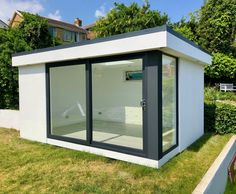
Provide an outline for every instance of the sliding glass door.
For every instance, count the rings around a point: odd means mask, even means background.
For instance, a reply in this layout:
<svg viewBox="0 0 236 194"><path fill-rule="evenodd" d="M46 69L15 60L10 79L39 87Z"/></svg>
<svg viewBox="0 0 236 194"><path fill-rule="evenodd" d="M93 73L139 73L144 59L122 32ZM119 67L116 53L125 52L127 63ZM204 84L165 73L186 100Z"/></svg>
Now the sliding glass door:
<svg viewBox="0 0 236 194"><path fill-rule="evenodd" d="M154 159L156 160L161 158L173 148L178 145L178 117L177 74L178 68L177 59L157 51L153 51L140 54L133 54L127 55L93 59L67 61L46 65L47 76L48 122L48 137L51 138L85 145Z"/></svg>
<svg viewBox="0 0 236 194"><path fill-rule="evenodd" d="M145 104L143 97L143 65L142 59L135 59L131 60L110 61L92 64L92 107L93 113L92 118L93 131L92 136L94 142L99 142L105 144L109 144L143 150L143 111Z"/></svg>
<svg viewBox="0 0 236 194"><path fill-rule="evenodd" d="M50 105L50 135L66 139L71 139L84 140L86 144L100 143L106 146L113 145L126 148L130 148L143 151L143 113L146 103L143 97L143 58L129 60L111 61L87 64L87 71L85 64L59 66L51 66L48 71L49 75ZM91 110L89 115L86 114L87 110Z"/></svg>

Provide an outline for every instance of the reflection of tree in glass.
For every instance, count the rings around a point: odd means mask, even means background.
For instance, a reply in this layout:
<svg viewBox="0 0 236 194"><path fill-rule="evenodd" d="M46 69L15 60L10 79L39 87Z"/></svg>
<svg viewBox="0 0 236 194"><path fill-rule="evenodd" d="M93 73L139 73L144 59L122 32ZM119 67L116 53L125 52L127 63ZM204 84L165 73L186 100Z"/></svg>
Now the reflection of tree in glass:
<svg viewBox="0 0 236 194"><path fill-rule="evenodd" d="M162 88L163 95L162 93L163 99L163 132L168 131L174 128L175 120L176 116L175 105L175 96L176 98L175 89L175 67L171 65L163 65L163 90Z"/></svg>

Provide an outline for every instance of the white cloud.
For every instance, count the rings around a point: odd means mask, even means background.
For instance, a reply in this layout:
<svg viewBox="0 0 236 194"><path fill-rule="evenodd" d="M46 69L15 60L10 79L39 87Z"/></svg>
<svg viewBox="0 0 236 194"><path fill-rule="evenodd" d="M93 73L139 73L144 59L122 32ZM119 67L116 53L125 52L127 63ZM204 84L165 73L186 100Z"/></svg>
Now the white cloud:
<svg viewBox="0 0 236 194"><path fill-rule="evenodd" d="M143 4L146 5L147 5L148 1L147 3L147 0L143 0Z"/></svg>
<svg viewBox="0 0 236 194"><path fill-rule="evenodd" d="M6 22L8 22L8 20L12 18L14 12L17 10L29 12L34 14L42 12L44 9L43 5L41 4L39 0L0 0L0 19L1 19Z"/></svg>
<svg viewBox="0 0 236 194"><path fill-rule="evenodd" d="M106 12L105 5L103 5L99 7L100 8L96 10L95 13L95 17L97 18L102 17L106 15Z"/></svg>
<svg viewBox="0 0 236 194"><path fill-rule="evenodd" d="M61 21L62 19L62 15L61 17L60 12L61 11L57 10L53 13L49 13L48 16L49 18Z"/></svg>

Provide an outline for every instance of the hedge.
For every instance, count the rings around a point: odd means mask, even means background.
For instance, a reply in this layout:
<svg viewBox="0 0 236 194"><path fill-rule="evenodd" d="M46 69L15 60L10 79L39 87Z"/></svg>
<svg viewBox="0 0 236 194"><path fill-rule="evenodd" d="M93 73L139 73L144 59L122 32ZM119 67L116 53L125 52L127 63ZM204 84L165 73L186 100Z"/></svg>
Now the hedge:
<svg viewBox="0 0 236 194"><path fill-rule="evenodd" d="M207 132L212 131L220 134L231 133L236 133L236 106L228 104L223 103L205 102L205 106L204 108L205 114L204 119L205 131Z"/></svg>

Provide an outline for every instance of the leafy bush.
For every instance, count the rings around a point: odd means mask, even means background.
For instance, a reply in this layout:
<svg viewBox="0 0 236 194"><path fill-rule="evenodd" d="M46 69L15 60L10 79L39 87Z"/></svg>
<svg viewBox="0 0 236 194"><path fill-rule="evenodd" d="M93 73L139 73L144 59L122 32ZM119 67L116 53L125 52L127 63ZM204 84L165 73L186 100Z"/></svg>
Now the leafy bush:
<svg viewBox="0 0 236 194"><path fill-rule="evenodd" d="M159 11L155 10L151 10L150 5L148 0L145 0L145 2L143 6L139 6L138 4L134 2L129 5L128 6L122 3L114 3L114 8L109 11L105 17L101 17L96 23L93 29L96 33L97 37L105 37L118 34L145 29L162 25L167 23L169 19L167 15L165 14L161 14Z"/></svg>
<svg viewBox="0 0 236 194"><path fill-rule="evenodd" d="M24 19L19 25L18 27L19 33L20 38L24 40L31 48L32 49L37 49L53 46L53 39L49 33L48 28L48 21L45 19L37 15L29 14L31 13L22 12Z"/></svg>
<svg viewBox="0 0 236 194"><path fill-rule="evenodd" d="M214 83L215 82L231 82L236 83L236 59L235 57L226 55L222 53L214 53L213 55L212 64L207 66L206 65L205 72L206 79Z"/></svg>
<svg viewBox="0 0 236 194"><path fill-rule="evenodd" d="M193 12L195 13L190 13L188 17L184 17L178 22L171 25L171 26L174 30L178 32L190 40L193 41L197 44L198 44L199 36L197 33L198 23L198 12Z"/></svg>
<svg viewBox="0 0 236 194"><path fill-rule="evenodd" d="M236 133L236 106L228 104L222 103L215 103L211 102L209 103L205 103L204 111L205 111L204 121L205 127L205 131L213 131L220 134L231 133Z"/></svg>
<svg viewBox="0 0 236 194"><path fill-rule="evenodd" d="M213 103L204 103L204 128L205 132L211 132L215 131L215 113L216 105Z"/></svg>
<svg viewBox="0 0 236 194"><path fill-rule="evenodd" d="M0 109L17 109L18 107L18 72L17 68L12 67L11 64L11 57L13 53L17 52L26 51L31 49L24 40L18 38L18 30L16 29L6 30L0 29Z"/></svg>
<svg viewBox="0 0 236 194"><path fill-rule="evenodd" d="M236 103L236 93L232 92L223 92L218 89L220 88L212 87L206 87L204 91L205 93L205 101L210 102L208 101L212 101L214 102L218 100L224 100L235 101Z"/></svg>
<svg viewBox="0 0 236 194"><path fill-rule="evenodd" d="M23 13L24 17L24 21L16 28L4 29L0 29L0 109L18 109L18 71L16 67L12 67L12 63L11 59L12 55L17 52L28 51L35 49L47 47L55 45L55 40L49 35L47 21L43 19L38 16L27 13Z"/></svg>

